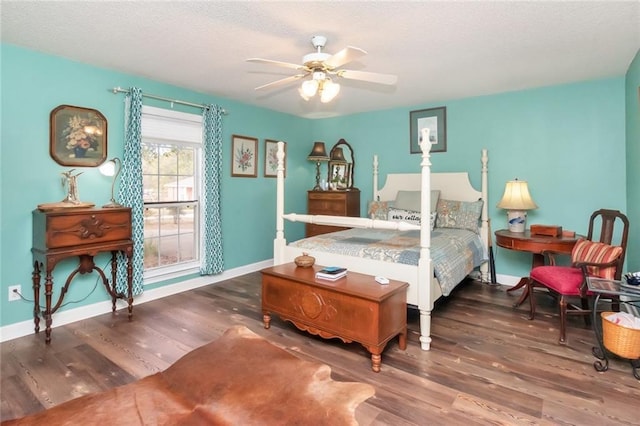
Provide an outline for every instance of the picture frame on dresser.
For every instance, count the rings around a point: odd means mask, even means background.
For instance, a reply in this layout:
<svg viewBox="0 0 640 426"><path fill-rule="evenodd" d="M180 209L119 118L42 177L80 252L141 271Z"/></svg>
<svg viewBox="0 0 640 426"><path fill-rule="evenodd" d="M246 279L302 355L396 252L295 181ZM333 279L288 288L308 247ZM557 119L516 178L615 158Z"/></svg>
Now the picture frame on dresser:
<svg viewBox="0 0 640 426"><path fill-rule="evenodd" d="M330 163L330 180L329 184L331 190L345 190L350 187L350 164L346 163Z"/></svg>
<svg viewBox="0 0 640 426"><path fill-rule="evenodd" d="M426 128L430 128L430 140L432 144L430 152L446 152L447 147L446 118L446 107L441 107L418 110L410 112L410 154L421 154L422 152L419 145L422 129Z"/></svg>
<svg viewBox="0 0 640 426"><path fill-rule="evenodd" d="M69 105L60 105L52 110L50 114L50 154L53 160L63 166L96 167L100 165L106 160L107 150L107 120L99 110Z"/></svg>
<svg viewBox="0 0 640 426"><path fill-rule="evenodd" d="M233 134L232 137L231 157L232 162L231 175L233 177L244 177L257 178L258 147L258 139L253 137L238 135Z"/></svg>
<svg viewBox="0 0 640 426"><path fill-rule="evenodd" d="M276 140L265 139L265 149L264 172L264 177L268 177L273 178L277 177L277 147L278 141ZM285 155L284 162L284 175L286 178L287 145L284 141L284 151Z"/></svg>

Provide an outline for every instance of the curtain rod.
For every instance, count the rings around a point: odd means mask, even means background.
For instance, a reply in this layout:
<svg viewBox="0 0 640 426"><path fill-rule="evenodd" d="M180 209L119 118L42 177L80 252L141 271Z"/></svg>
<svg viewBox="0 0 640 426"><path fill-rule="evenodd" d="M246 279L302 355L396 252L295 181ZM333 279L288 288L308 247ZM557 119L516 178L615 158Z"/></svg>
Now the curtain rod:
<svg viewBox="0 0 640 426"><path fill-rule="evenodd" d="M173 103L205 109L209 107L204 104L199 104L185 101L177 100L172 99L155 95L142 93L142 96L149 98L168 102ZM129 93L130 91L122 88L118 86L119 87L115 87L111 90L114 94L121 93ZM225 115L228 115L228 113L224 108L221 112Z"/></svg>

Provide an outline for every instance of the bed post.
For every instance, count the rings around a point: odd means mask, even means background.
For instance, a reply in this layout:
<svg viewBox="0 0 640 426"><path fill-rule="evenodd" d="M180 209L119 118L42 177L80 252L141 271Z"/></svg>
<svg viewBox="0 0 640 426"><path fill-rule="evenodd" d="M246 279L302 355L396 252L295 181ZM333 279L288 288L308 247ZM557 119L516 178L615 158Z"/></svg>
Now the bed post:
<svg viewBox="0 0 640 426"><path fill-rule="evenodd" d="M277 143L277 186L276 190L277 194L276 199L276 237L274 240L274 264L276 265L284 263L284 251L286 244L286 240L284 236L284 164L285 153L284 150L285 143L281 141Z"/></svg>
<svg viewBox="0 0 640 426"><path fill-rule="evenodd" d="M378 183L378 172L379 174L378 167L379 163L378 162L378 156L374 154L373 159L373 196L372 201L379 201L378 198L379 198L378 191L379 190Z"/></svg>
<svg viewBox="0 0 640 426"><path fill-rule="evenodd" d="M430 252L431 236L430 221L427 215L421 222L420 241L420 256L418 264L418 307L420 315L420 335L421 348L424 350L430 350L431 336L431 312L434 306L434 297L432 289L434 274ZM429 135L430 132L428 128L423 128L421 132L420 146L422 151L421 172L421 212L430 212L431 179L430 160L430 153L431 145Z"/></svg>
<svg viewBox="0 0 640 426"><path fill-rule="evenodd" d="M481 188L483 203L481 215L481 228L480 232L481 238L487 250L489 246L489 238L493 238L489 235L488 214L488 158L487 149L482 149L481 154ZM489 276L488 272L489 268L488 262L484 262L480 267L481 278L482 282L489 282Z"/></svg>

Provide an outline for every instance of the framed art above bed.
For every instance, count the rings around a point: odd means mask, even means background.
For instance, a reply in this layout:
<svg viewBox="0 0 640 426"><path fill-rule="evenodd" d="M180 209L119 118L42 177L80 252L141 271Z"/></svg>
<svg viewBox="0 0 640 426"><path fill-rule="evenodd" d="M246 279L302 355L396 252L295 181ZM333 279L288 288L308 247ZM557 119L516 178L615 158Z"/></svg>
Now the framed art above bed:
<svg viewBox="0 0 640 426"><path fill-rule="evenodd" d="M421 130L427 127L430 131L430 141L432 144L430 151L431 153L438 152L446 152L447 145L446 142L446 107L439 107L435 108L412 111L410 113L410 154L421 154L422 152L419 144L421 135Z"/></svg>

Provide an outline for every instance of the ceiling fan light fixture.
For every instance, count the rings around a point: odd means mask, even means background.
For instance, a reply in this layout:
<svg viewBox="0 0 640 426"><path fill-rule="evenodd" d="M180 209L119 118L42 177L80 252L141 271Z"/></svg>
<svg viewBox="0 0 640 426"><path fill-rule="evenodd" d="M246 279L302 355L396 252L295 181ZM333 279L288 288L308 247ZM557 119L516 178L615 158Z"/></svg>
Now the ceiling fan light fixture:
<svg viewBox="0 0 640 426"><path fill-rule="evenodd" d="M303 99L305 95L308 99L309 98L313 97L317 92L318 88L319 85L317 80L307 80L302 83L300 90L301 88L301 95L304 94Z"/></svg>
<svg viewBox="0 0 640 426"><path fill-rule="evenodd" d="M329 79L327 79L322 86L321 99L321 103L327 103L333 100L338 94L340 90L340 84L334 83Z"/></svg>
<svg viewBox="0 0 640 426"><path fill-rule="evenodd" d="M298 92L302 99L306 101L309 101L310 97L306 96L306 95L302 89L302 87L299 87L298 90Z"/></svg>

